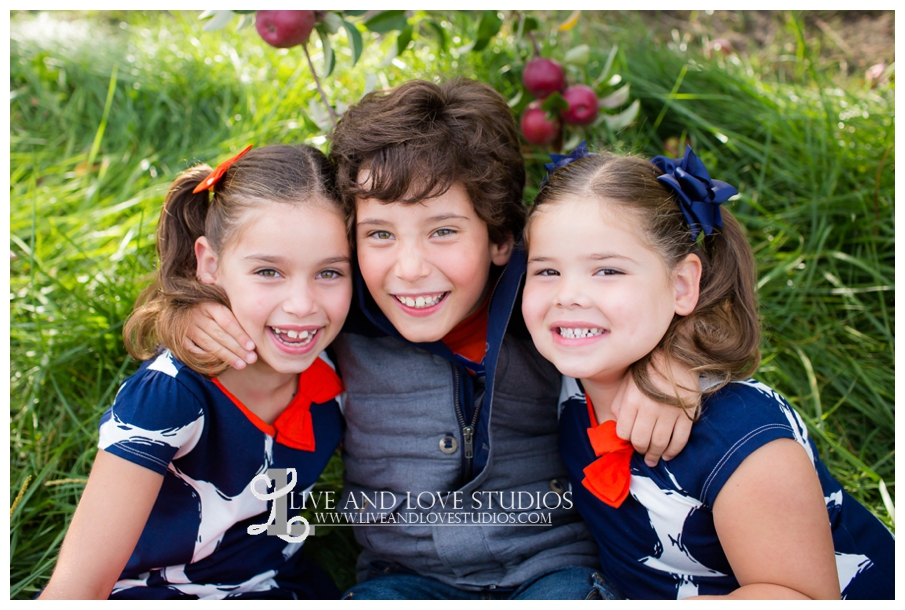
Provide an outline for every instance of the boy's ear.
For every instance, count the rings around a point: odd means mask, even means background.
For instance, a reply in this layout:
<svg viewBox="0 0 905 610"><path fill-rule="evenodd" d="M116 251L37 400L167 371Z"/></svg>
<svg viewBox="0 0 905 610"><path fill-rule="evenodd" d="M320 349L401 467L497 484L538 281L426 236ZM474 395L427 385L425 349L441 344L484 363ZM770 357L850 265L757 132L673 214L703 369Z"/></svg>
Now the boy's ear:
<svg viewBox="0 0 905 610"><path fill-rule="evenodd" d="M675 313L685 316L691 313L696 307L700 294L700 282L702 274L702 264L700 258L695 254L689 254L676 268L674 277L675 297Z"/></svg>
<svg viewBox="0 0 905 610"><path fill-rule="evenodd" d="M509 234L502 243L498 244L491 242L490 249L492 263L497 266L504 266L509 262L514 246L515 241L513 235Z"/></svg>
<svg viewBox="0 0 905 610"><path fill-rule="evenodd" d="M217 282L218 259L206 237L202 236L196 240L194 247L197 263L196 276L202 283L213 284Z"/></svg>

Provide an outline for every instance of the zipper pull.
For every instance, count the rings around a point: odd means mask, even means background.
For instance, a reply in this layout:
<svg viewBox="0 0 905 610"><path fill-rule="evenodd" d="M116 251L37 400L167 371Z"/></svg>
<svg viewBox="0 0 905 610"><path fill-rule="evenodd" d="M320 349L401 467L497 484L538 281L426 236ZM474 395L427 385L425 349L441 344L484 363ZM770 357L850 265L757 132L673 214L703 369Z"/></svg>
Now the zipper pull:
<svg viewBox="0 0 905 610"><path fill-rule="evenodd" d="M466 460L471 460L473 457L473 441L474 429L470 426L466 426L462 428L463 432L463 436L464 452Z"/></svg>

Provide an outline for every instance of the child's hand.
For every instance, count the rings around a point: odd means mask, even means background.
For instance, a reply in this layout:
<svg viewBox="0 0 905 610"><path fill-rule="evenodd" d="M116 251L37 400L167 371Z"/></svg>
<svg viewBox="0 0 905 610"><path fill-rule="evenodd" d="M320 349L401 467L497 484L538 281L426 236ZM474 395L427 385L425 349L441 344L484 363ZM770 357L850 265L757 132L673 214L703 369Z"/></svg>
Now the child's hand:
<svg viewBox="0 0 905 610"><path fill-rule="evenodd" d="M617 435L624 440L630 441L636 451L645 455L645 463L652 467L656 465L661 457L668 461L680 453L687 443L693 423L694 409L687 413L680 408L655 402L640 391L635 383L632 374L626 374L611 408L617 424ZM689 388L698 387L698 375L674 365L673 370L674 378L680 392L682 387ZM662 370L662 366L666 364L659 352L654 354L654 365L651 369L652 378L660 390L667 394L674 390L668 381L655 373L654 369Z"/></svg>
<svg viewBox="0 0 905 610"><path fill-rule="evenodd" d="M190 352L200 354L210 354L238 370L244 369L247 363L254 363L257 357L254 343L242 328L228 307L215 303L202 303L192 308L192 322L187 329L184 347Z"/></svg>

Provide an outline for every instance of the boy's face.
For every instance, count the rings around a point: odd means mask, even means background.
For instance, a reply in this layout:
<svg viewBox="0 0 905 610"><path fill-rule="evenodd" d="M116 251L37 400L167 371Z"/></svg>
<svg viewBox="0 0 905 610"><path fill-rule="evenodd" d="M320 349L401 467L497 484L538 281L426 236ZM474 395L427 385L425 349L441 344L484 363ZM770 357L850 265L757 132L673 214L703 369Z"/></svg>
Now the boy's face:
<svg viewBox="0 0 905 610"><path fill-rule="evenodd" d="M442 339L460 322L479 308L489 289L488 282L491 263L501 266L507 263L512 250L512 238L502 245L490 242L487 226L477 215L465 189L459 184L455 184L444 194L417 204L385 203L371 199L358 199L356 203L356 235L359 264L363 278L377 305L403 337L412 342L430 342Z"/></svg>

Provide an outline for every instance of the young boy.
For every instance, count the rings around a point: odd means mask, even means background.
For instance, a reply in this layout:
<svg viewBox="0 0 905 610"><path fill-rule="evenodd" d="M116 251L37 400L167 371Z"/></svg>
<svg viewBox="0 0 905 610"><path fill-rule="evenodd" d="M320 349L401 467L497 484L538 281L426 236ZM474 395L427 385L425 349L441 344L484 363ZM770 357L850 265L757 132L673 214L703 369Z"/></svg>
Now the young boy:
<svg viewBox="0 0 905 610"><path fill-rule="evenodd" d="M516 124L504 99L488 86L466 79L437 84L414 80L392 91L370 93L344 115L334 132L331 150L357 251L356 293L347 325L332 346L345 384L345 499L337 502L339 509L353 505L356 522L355 535L364 550L358 562L359 583L345 597L359 599L507 599L581 599L614 595L597 572L597 550L570 500L565 469L559 456L557 412L561 376L535 349L521 319L520 289L525 271L524 251L519 240L525 220L521 197L526 176ZM619 416L620 430L652 461L679 453L691 426L678 410L651 403L631 385ZM197 345L227 361L248 357L249 340L224 308L201 308L189 336Z"/></svg>

